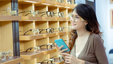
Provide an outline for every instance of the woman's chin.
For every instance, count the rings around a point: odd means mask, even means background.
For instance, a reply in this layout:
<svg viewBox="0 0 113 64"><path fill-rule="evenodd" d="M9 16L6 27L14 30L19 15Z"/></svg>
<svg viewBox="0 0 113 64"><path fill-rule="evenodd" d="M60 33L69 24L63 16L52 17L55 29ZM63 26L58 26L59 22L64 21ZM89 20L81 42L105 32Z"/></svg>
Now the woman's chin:
<svg viewBox="0 0 113 64"><path fill-rule="evenodd" d="M72 30L76 30L76 27L74 26L72 26Z"/></svg>

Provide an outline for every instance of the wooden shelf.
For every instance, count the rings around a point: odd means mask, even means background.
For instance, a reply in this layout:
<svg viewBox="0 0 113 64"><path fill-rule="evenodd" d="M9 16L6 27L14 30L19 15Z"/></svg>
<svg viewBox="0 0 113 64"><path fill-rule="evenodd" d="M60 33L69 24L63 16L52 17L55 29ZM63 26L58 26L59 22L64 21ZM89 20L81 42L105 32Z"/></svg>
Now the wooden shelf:
<svg viewBox="0 0 113 64"><path fill-rule="evenodd" d="M45 54L43 52L39 52L35 53L33 51L31 52L20 52L20 56L23 58L25 59L23 60L31 60L38 57L43 56Z"/></svg>
<svg viewBox="0 0 113 64"><path fill-rule="evenodd" d="M76 5L74 4L75 5L71 4L65 4L65 8L73 9Z"/></svg>
<svg viewBox="0 0 113 64"><path fill-rule="evenodd" d="M66 20L69 21L70 21L70 17L67 17Z"/></svg>
<svg viewBox="0 0 113 64"><path fill-rule="evenodd" d="M0 21L8 21L17 20L21 20L22 19L21 16L0 16Z"/></svg>
<svg viewBox="0 0 113 64"><path fill-rule="evenodd" d="M20 21L42 21L42 17L29 16L22 16L22 20Z"/></svg>
<svg viewBox="0 0 113 64"><path fill-rule="evenodd" d="M48 0L42 0L42 3L40 4L47 5L53 5L54 3L54 1Z"/></svg>
<svg viewBox="0 0 113 64"><path fill-rule="evenodd" d="M44 34L43 37L52 37L57 36L56 33L51 33L47 34Z"/></svg>
<svg viewBox="0 0 113 64"><path fill-rule="evenodd" d="M60 7L65 7L65 3L55 2L55 6Z"/></svg>
<svg viewBox="0 0 113 64"><path fill-rule="evenodd" d="M56 49L51 49L49 50L45 50L41 51L44 52L44 55L50 54L56 52L58 50Z"/></svg>
<svg viewBox="0 0 113 64"><path fill-rule="evenodd" d="M23 58L16 56L14 56L14 57L10 59L6 59L6 61L5 62L1 61L0 60L0 64L16 64L22 62L23 62Z"/></svg>
<svg viewBox="0 0 113 64"><path fill-rule="evenodd" d="M64 61L59 61L59 58L55 58L55 64L64 64Z"/></svg>
<svg viewBox="0 0 113 64"><path fill-rule="evenodd" d="M43 17L43 21L57 21L57 18L55 17Z"/></svg>
<svg viewBox="0 0 113 64"><path fill-rule="evenodd" d="M0 0L1 1L12 1L10 0Z"/></svg>
<svg viewBox="0 0 113 64"><path fill-rule="evenodd" d="M66 35L68 33L64 32L60 32L56 33L56 35Z"/></svg>
<svg viewBox="0 0 113 64"><path fill-rule="evenodd" d="M66 18L63 18L57 17L57 20L60 21L66 21Z"/></svg>
<svg viewBox="0 0 113 64"><path fill-rule="evenodd" d="M30 3L41 3L41 0L18 0L18 2L22 2L27 3L25 2Z"/></svg>
<svg viewBox="0 0 113 64"><path fill-rule="evenodd" d="M60 61L62 62L56 62L56 64L65 64L64 61Z"/></svg>
<svg viewBox="0 0 113 64"><path fill-rule="evenodd" d="M24 41L36 39L40 39L43 38L43 35L41 34L37 35L20 35L19 39L20 37L20 41Z"/></svg>

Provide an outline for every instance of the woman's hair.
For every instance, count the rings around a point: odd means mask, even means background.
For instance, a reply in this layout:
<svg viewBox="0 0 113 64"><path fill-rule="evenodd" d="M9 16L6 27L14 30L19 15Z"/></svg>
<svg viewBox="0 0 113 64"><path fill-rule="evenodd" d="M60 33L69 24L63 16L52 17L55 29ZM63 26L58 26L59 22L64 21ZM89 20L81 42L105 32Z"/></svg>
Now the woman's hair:
<svg viewBox="0 0 113 64"><path fill-rule="evenodd" d="M86 30L90 32L90 33L94 33L99 35L101 39L101 34L102 34L99 29L99 24L97 20L96 15L94 11L89 5L85 4L79 4L72 10L74 11L75 10L77 14L81 17L86 21L87 21L88 24L85 26ZM69 45L70 50L72 50L73 47L76 39L77 38L77 34L76 30L71 30L70 32Z"/></svg>

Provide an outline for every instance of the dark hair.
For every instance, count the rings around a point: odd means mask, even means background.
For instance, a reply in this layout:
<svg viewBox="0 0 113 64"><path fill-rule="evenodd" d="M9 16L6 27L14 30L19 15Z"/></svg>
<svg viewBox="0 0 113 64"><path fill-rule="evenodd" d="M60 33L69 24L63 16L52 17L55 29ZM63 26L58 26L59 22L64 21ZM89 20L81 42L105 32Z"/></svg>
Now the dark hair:
<svg viewBox="0 0 113 64"><path fill-rule="evenodd" d="M98 34L100 37L101 39L101 34L102 34L99 29L99 24L97 20L96 15L94 11L89 5L85 4L79 4L72 10L74 11L75 10L77 14L81 17L86 21L88 22L88 23L85 28L86 28L86 30L92 33ZM69 41L69 45L70 51L72 49L76 39L77 38L77 34L76 30L71 30L70 35Z"/></svg>

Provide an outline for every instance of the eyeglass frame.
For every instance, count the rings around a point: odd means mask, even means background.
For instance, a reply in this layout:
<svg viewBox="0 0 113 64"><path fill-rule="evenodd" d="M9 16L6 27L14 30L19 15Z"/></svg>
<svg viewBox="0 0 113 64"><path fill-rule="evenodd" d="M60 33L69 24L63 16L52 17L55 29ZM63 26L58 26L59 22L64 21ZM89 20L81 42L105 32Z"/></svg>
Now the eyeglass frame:
<svg viewBox="0 0 113 64"><path fill-rule="evenodd" d="M11 52L12 53L11 57L9 56L8 55L9 59L13 57L13 52L12 50L8 50L10 51L2 52L0 53L0 57L1 57L3 53L5 57L2 59L0 60L5 61L6 59L6 57L9 52Z"/></svg>

